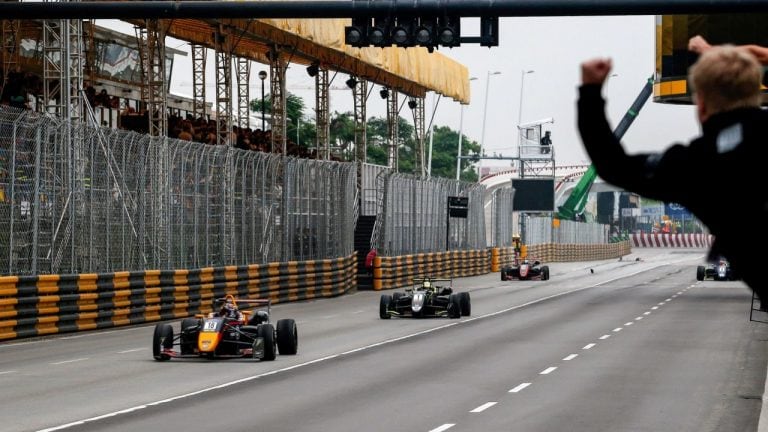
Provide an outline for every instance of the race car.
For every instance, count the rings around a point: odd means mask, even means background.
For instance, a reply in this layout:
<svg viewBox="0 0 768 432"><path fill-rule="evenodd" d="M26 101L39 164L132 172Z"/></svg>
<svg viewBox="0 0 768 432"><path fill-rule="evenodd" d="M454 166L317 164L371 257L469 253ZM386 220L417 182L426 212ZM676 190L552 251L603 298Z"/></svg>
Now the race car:
<svg viewBox="0 0 768 432"><path fill-rule="evenodd" d="M501 281L516 280L540 280L544 281L549 280L549 267L545 265L542 267L540 261L536 260L532 262L527 259L522 259L514 265L502 268L500 273Z"/></svg>
<svg viewBox="0 0 768 432"><path fill-rule="evenodd" d="M243 309L258 308L254 310L238 310L234 318L221 312L213 312L207 315L200 315L182 320L180 330L177 334L169 323L160 323L155 326L152 345L154 360L164 361L174 358L238 358L247 357L267 361L275 360L278 350L281 355L292 355L297 353L298 341L297 325L293 319L278 319L276 329L269 321L271 300L263 300L235 299L232 295L214 300L214 311L218 311L222 304L244 305Z"/></svg>
<svg viewBox="0 0 768 432"><path fill-rule="evenodd" d="M710 263L705 266L701 265L697 267L697 280L702 281L706 279L712 279L718 281L730 281L737 280L738 277L732 269L728 261L724 259L720 259L715 263Z"/></svg>
<svg viewBox="0 0 768 432"><path fill-rule="evenodd" d="M393 316L398 317L440 317L459 318L463 315L468 317L471 313L471 301L469 292L453 293L452 279L439 279L428 276L413 279L413 287L407 289L403 292L395 292L391 294L382 294L380 300L380 319L389 319Z"/></svg>

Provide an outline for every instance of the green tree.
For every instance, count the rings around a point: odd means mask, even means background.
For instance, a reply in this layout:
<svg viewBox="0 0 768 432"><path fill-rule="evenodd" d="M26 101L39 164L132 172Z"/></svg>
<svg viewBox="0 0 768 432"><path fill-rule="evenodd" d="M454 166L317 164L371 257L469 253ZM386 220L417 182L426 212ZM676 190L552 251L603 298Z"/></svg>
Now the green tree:
<svg viewBox="0 0 768 432"><path fill-rule="evenodd" d="M296 142L305 147L314 147L316 140L316 131L314 119L308 119L304 117L305 104L302 98L289 92L286 98L286 135L288 140ZM261 112L262 100L259 98L251 100L250 105L250 110L256 112ZM271 95L267 94L264 98L264 106L266 115L271 114ZM298 128L298 137L297 134L297 126Z"/></svg>

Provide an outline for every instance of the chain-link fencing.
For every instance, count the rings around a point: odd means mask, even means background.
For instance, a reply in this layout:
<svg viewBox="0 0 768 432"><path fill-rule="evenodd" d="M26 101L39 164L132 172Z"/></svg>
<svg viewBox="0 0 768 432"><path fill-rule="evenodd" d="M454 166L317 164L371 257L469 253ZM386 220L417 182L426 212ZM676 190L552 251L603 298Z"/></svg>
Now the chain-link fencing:
<svg viewBox="0 0 768 432"><path fill-rule="evenodd" d="M492 235L491 237L494 241L493 247L507 247L512 245L512 237L514 229L513 204L514 191L510 188L500 188L493 191L491 198L491 212L492 216L490 222Z"/></svg>
<svg viewBox="0 0 768 432"><path fill-rule="evenodd" d="M61 123L34 113L2 106L0 110L0 274L45 274L204 267L344 257L353 252L353 229L357 202L354 164L288 158L264 153L147 136L125 131Z"/></svg>
<svg viewBox="0 0 768 432"><path fill-rule="evenodd" d="M601 244L610 243L610 229L608 225L562 220L553 225L553 218L548 216L539 216L535 217L523 216L527 218L525 228L525 244L532 245L551 243L568 244Z"/></svg>
<svg viewBox="0 0 768 432"><path fill-rule="evenodd" d="M381 203L371 243L376 247L382 256L393 256L451 250L467 250L486 249L485 220L483 212L483 197L485 186L453 180L436 178L424 179L405 174L382 172L379 176ZM449 196L469 197L468 213L466 218L448 217L447 208Z"/></svg>

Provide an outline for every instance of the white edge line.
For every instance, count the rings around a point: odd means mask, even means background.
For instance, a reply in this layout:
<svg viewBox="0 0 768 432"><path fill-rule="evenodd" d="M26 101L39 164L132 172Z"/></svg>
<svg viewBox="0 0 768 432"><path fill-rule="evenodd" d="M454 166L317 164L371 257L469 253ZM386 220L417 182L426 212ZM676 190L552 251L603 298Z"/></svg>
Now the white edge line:
<svg viewBox="0 0 768 432"><path fill-rule="evenodd" d="M10 370L8 371L0 371L0 375L15 373L18 372L14 370Z"/></svg>
<svg viewBox="0 0 768 432"><path fill-rule="evenodd" d="M88 358L76 358L78 359L74 359L57 362L49 363L51 365L59 365L81 361L88 360Z"/></svg>
<svg viewBox="0 0 768 432"><path fill-rule="evenodd" d="M491 407L497 404L499 402L488 402L470 411L470 413L478 413L482 412Z"/></svg>
<svg viewBox="0 0 768 432"><path fill-rule="evenodd" d="M122 354L134 352L141 351L145 350L145 348L137 348L133 349L130 349L116 352L119 354Z"/></svg>
<svg viewBox="0 0 768 432"><path fill-rule="evenodd" d="M532 384L530 383L522 383L517 386L513 388L508 391L510 393L517 393L523 390Z"/></svg>
<svg viewBox="0 0 768 432"><path fill-rule="evenodd" d="M36 432L50 432L65 429L104 418L130 412L150 406L154 406L163 404L232 386L264 377L292 370L365 350L376 347L412 338L464 323L496 316L548 300L604 285L642 273L654 268L669 264L660 265L583 287L547 296L491 313L440 326L400 337L387 340L341 353L323 357L261 374L247 377L215 386L202 389L192 392L118 411L66 424L40 430ZM456 424L446 424L429 432L442 432Z"/></svg>
<svg viewBox="0 0 768 432"><path fill-rule="evenodd" d="M429 431L430 432L442 432L450 428L456 425L454 424L444 424L436 428Z"/></svg>

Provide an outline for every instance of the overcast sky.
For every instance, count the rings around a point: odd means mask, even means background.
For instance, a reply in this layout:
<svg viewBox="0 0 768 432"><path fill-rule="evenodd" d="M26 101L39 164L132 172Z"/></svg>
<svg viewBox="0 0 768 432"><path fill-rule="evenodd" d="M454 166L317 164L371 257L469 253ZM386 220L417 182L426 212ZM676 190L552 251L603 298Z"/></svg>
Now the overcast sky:
<svg viewBox="0 0 768 432"><path fill-rule="evenodd" d="M498 153L510 156L517 141L516 128L519 112L522 70L534 70L524 78L522 108L522 123L553 117L554 123L545 128L551 130L558 165L589 162L578 137L575 125L575 104L580 74L580 62L596 56L612 57L615 74L603 90L608 102L608 115L615 127L644 85L646 79L654 73L655 55L655 18L651 16L610 16L606 17L528 18L501 18L499 46L491 48L468 44L453 49L441 48L440 52L467 66L471 78L471 103L464 107L463 133L472 140L481 141L487 82L489 88L484 146L487 154ZM623 139L627 152L660 151L673 141L687 141L699 132L693 107L655 103L649 100ZM311 117L314 106L314 79L308 76L303 66L289 68L287 78L288 90L304 98ZM171 87L173 93L192 95L192 78L191 57L176 57ZM435 125L459 129L461 105L447 98L439 101L435 117ZM352 111L352 94L344 85L347 75L339 74L332 83L331 112ZM368 101L368 116L385 116L386 106L375 89ZM478 36L479 18L467 18L462 21L462 35ZM268 67L255 64L252 70L251 98L260 97L261 86L257 72ZM209 55L208 96L211 101L215 95L213 84L213 52ZM169 38L167 46L188 51L188 45ZM426 100L428 122L434 98L430 92ZM486 161L484 166L508 166L510 162ZM400 115L413 121L407 106ZM126 25L123 30L133 34L132 27ZM501 72L492 76L488 79L488 72Z"/></svg>

